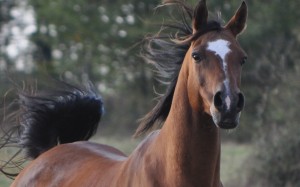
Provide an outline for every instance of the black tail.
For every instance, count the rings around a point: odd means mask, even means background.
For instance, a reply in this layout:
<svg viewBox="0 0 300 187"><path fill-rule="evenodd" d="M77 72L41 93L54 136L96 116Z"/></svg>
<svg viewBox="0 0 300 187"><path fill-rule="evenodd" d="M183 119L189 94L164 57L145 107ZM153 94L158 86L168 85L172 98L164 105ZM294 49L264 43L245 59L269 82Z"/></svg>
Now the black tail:
<svg viewBox="0 0 300 187"><path fill-rule="evenodd" d="M19 122L21 126L20 143L27 155L32 158L35 158L44 152L59 144L83 140L88 140L96 131L102 114L103 108L102 100L92 89L88 88L83 89L68 85L66 85L67 89L34 94L22 93L19 94L19 103L20 107Z"/></svg>

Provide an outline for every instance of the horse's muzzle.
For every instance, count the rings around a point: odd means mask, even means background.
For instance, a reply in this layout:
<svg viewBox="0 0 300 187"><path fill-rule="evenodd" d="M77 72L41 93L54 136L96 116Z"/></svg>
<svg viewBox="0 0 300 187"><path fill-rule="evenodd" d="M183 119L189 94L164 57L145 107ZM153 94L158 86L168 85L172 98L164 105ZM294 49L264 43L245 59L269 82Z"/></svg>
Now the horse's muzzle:
<svg viewBox="0 0 300 187"><path fill-rule="evenodd" d="M213 118L214 123L219 127L223 129L232 129L236 127L239 123L239 120L241 112L244 106L244 100L245 102L244 95L240 92L232 94L226 94L225 92L219 91L214 95L213 102L213 103L211 107L211 114Z"/></svg>

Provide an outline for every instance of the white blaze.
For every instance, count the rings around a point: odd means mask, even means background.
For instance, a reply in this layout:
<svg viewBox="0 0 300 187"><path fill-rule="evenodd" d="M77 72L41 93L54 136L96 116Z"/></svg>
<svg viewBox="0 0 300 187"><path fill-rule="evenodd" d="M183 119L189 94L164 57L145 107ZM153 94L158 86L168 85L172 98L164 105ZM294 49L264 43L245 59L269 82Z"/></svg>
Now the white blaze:
<svg viewBox="0 0 300 187"><path fill-rule="evenodd" d="M227 110L229 110L231 102L230 98L227 94L227 97L225 99L226 107L227 105Z"/></svg>
<svg viewBox="0 0 300 187"><path fill-rule="evenodd" d="M224 83L226 91L227 96L225 100L225 101L227 108L228 109L229 109L231 101L229 95L229 81L228 68L228 64L226 60L226 56L231 52L230 47L229 49L230 42L222 39L220 39L210 42L208 42L208 45L207 50L214 52L216 55L220 57L223 68L223 70L225 74L225 78Z"/></svg>

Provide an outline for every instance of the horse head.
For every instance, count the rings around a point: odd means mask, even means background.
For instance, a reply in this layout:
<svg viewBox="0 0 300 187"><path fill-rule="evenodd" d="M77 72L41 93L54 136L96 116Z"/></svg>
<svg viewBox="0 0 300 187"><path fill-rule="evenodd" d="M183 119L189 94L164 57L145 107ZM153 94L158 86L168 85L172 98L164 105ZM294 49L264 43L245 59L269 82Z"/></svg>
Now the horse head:
<svg viewBox="0 0 300 187"><path fill-rule="evenodd" d="M208 21L208 12L205 0L201 0L194 11L193 20L193 32L191 45L185 59L188 65L188 81L187 85L189 92L189 100L192 106L196 110L202 110L211 115L214 123L219 127L223 129L230 129L234 128L238 125L240 114L244 106L244 96L240 89L241 81L241 76L242 66L245 62L247 58L246 54L240 46L237 40L237 36L244 30L246 24L247 14L247 6L245 2L243 2L235 14L225 26L223 27L215 21Z"/></svg>

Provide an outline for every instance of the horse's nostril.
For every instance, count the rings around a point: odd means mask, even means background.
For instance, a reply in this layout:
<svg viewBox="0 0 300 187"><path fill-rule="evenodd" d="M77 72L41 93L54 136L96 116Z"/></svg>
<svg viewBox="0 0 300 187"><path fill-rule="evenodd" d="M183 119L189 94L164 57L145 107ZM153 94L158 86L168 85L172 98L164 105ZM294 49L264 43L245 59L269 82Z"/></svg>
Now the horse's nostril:
<svg viewBox="0 0 300 187"><path fill-rule="evenodd" d="M240 111L243 109L244 105L244 96L241 92L240 94L239 92L238 97L237 110Z"/></svg>
<svg viewBox="0 0 300 187"><path fill-rule="evenodd" d="M224 110L226 110L226 112L238 112L242 111L244 104L245 101L244 96L242 93L238 93L235 95L230 95L224 96L224 94L220 91L218 91L215 95L213 99L214 105L216 109L220 112L225 112ZM223 98L227 97L226 98L226 99ZM228 102L227 100L228 97Z"/></svg>
<svg viewBox="0 0 300 187"><path fill-rule="evenodd" d="M220 91L216 93L214 97L214 106L215 106L217 110L221 111L223 106L222 96Z"/></svg>

